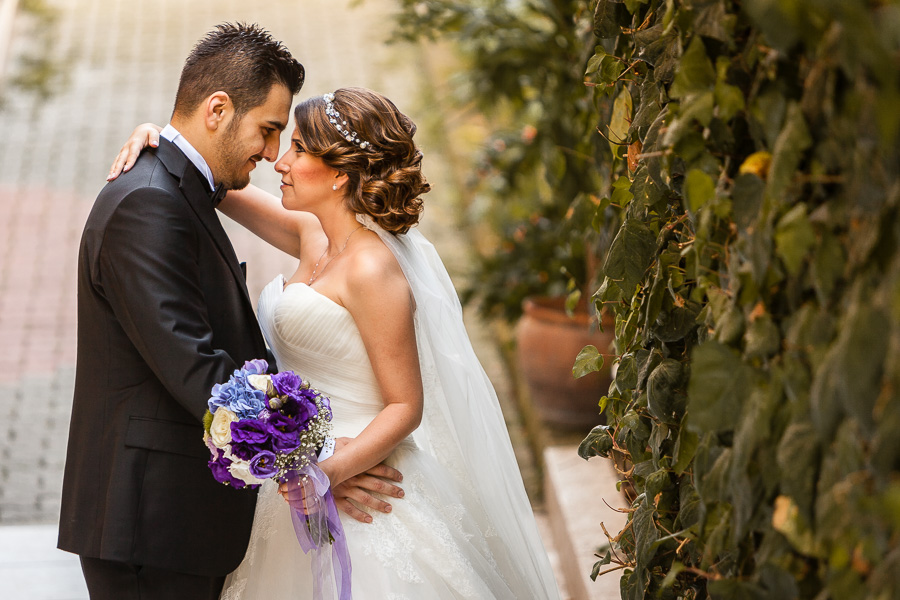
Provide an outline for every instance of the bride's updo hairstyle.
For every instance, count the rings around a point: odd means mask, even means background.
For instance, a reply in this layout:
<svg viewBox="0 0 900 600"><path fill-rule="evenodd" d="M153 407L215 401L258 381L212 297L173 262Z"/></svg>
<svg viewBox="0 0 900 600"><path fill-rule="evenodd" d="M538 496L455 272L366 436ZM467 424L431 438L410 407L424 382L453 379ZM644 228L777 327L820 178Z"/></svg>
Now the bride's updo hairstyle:
<svg viewBox="0 0 900 600"><path fill-rule="evenodd" d="M294 111L301 145L306 152L319 158L329 167L346 174L349 179L344 191L348 208L358 214L368 214L384 230L397 234L405 233L418 222L423 203L420 196L431 189L420 169L423 156L412 140L417 126L388 99L380 94L364 88L341 88L330 94L311 98L299 104Z"/></svg>

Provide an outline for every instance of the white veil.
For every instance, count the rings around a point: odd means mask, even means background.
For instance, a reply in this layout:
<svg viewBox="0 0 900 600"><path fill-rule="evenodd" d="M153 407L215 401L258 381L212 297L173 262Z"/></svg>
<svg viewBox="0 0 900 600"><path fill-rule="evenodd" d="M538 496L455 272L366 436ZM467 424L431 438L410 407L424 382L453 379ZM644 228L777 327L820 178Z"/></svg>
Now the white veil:
<svg viewBox="0 0 900 600"><path fill-rule="evenodd" d="M418 446L431 454L459 479L466 492L466 510L481 526L497 566L513 594L509 600L557 600L559 596L555 579L538 531L495 391L473 350L463 322L462 308L449 276L434 246L417 229L398 236L385 231L366 215L357 215L357 219L368 228L376 232L398 261L408 281L416 303L415 326L424 387L425 406L422 423L413 435Z"/></svg>

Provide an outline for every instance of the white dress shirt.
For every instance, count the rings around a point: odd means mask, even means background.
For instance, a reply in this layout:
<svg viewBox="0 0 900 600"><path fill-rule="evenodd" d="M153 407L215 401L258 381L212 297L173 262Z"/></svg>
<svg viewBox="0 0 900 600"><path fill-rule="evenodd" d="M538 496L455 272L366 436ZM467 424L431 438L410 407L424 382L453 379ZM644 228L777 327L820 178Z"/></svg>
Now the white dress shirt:
<svg viewBox="0 0 900 600"><path fill-rule="evenodd" d="M167 124L165 128L160 132L160 136L175 144L206 178L210 186L211 190L215 191L215 185L212 173L207 163L203 157L186 139L181 133L170 124Z"/></svg>

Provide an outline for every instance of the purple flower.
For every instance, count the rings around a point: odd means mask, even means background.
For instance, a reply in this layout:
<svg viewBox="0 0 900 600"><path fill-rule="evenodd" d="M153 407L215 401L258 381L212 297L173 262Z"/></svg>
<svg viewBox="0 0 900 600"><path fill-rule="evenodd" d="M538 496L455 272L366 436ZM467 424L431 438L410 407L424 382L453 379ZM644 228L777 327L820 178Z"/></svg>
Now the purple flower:
<svg viewBox="0 0 900 600"><path fill-rule="evenodd" d="M232 461L225 457L223 450L217 448L217 453L216 457L208 461L208 465L215 479L221 483L229 484L238 489L243 488L246 484L242 481L233 477L228 468L231 465Z"/></svg>
<svg viewBox="0 0 900 600"><path fill-rule="evenodd" d="M244 375L257 374L266 374L269 368L267 361L260 359L257 359L245 362L241 370Z"/></svg>
<svg viewBox="0 0 900 600"><path fill-rule="evenodd" d="M299 390L302 384L302 380L292 371L286 371L272 375L272 382L277 392L281 395L288 395Z"/></svg>
<svg viewBox="0 0 900 600"><path fill-rule="evenodd" d="M260 452L273 450L270 430L265 422L255 419L247 419L231 423L232 442L231 446L233 455L242 460L249 460Z"/></svg>
<svg viewBox="0 0 900 600"><path fill-rule="evenodd" d="M262 451L251 459L249 468L250 474L259 479L266 479L270 478L277 473L278 469L275 464L276 456L273 452L267 451Z"/></svg>
<svg viewBox="0 0 900 600"><path fill-rule="evenodd" d="M301 390L296 392L291 392L288 399L284 403L280 410L281 414L289 417L295 420L299 425L304 426L318 415L318 409L314 401L315 393L310 390Z"/></svg>
<svg viewBox="0 0 900 600"><path fill-rule="evenodd" d="M272 412L266 424L269 433L272 445L277 452L287 453L297 448L300 444L300 431L305 429L304 424L291 417L277 412Z"/></svg>

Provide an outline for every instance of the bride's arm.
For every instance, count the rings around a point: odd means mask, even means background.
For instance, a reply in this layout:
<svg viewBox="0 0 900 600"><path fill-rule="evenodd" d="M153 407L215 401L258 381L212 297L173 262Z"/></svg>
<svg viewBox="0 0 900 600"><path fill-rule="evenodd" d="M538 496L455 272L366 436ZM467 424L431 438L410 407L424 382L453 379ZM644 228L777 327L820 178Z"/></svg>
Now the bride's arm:
<svg viewBox="0 0 900 600"><path fill-rule="evenodd" d="M311 213L287 210L283 207L279 198L251 184L242 190L230 190L219 205L218 209L265 241L286 253L299 259L301 236L318 227L318 221Z"/></svg>
<svg viewBox="0 0 900 600"><path fill-rule="evenodd" d="M377 381L381 391L385 407L359 435L332 457L322 462L321 466L334 485L365 471L387 458L399 443L417 428L421 420L423 408L423 392L413 318L413 302L406 279L387 248L382 248L390 260L373 252L364 252L353 257L354 263L348 278L348 294L340 299L353 317L360 332Z"/></svg>
<svg viewBox="0 0 900 600"><path fill-rule="evenodd" d="M280 199L250 184L246 189L229 191L218 207L222 212L248 229L262 239L279 249L299 259L300 255L300 237L305 232L319 227L318 222L312 214L296 211L289 211L282 206ZM161 128L151 122L137 126L123 146L110 169L107 181L115 180L121 173L126 172L132 167L143 149L149 146L158 147Z"/></svg>

